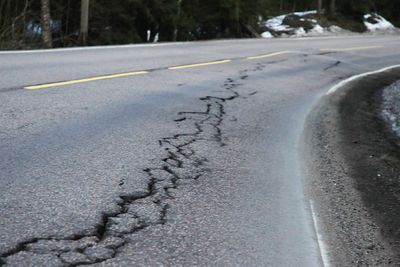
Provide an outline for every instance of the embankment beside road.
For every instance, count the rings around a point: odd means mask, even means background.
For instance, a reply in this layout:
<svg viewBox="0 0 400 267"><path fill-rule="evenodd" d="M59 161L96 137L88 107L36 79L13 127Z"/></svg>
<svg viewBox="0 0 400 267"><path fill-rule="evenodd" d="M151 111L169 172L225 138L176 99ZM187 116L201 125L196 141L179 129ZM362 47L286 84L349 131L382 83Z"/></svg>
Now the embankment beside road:
<svg viewBox="0 0 400 267"><path fill-rule="evenodd" d="M306 182L309 193L317 208L318 219L322 227L322 233L327 244L329 257L333 266L400 266L400 149L397 138L382 117L382 93L384 88L400 80L400 67L365 77L346 84L330 95L324 96L315 109L309 116L305 132L302 152L306 159Z"/></svg>

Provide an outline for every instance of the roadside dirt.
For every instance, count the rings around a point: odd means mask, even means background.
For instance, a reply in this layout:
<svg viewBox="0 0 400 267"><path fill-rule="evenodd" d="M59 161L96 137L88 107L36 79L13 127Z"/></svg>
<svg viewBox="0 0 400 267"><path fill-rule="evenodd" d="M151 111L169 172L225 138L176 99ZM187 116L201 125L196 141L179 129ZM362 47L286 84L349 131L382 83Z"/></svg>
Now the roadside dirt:
<svg viewBox="0 0 400 267"><path fill-rule="evenodd" d="M400 266L400 148L396 142L396 137L392 134L380 115L382 89L400 79L400 70L393 70L387 72L371 76L350 84L333 95L325 96L310 116L305 132L305 145L304 149L308 164L306 172L310 196L317 203L319 216L328 246L331 260L333 266Z"/></svg>

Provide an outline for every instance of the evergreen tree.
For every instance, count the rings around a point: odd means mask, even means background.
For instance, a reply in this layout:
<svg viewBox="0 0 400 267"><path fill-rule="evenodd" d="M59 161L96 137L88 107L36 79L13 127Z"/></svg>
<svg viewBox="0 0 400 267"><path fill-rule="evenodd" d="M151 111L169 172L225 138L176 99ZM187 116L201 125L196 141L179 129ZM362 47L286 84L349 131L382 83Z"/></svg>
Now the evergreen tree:
<svg viewBox="0 0 400 267"><path fill-rule="evenodd" d="M91 0L90 10L89 45L123 44L141 42L153 42L157 35L160 41L178 41L199 40L219 38L238 38L255 36L258 30L260 16L265 18L295 11L317 10L319 0L116 0L112 1L104 0ZM32 48L44 46L65 47L79 44L81 1L73 0L0 0L0 48ZM362 15L371 12L377 12L395 23L400 23L398 12L400 8L400 1L386 0L323 0L322 7L332 19L346 18L348 20L358 21L361 26Z"/></svg>

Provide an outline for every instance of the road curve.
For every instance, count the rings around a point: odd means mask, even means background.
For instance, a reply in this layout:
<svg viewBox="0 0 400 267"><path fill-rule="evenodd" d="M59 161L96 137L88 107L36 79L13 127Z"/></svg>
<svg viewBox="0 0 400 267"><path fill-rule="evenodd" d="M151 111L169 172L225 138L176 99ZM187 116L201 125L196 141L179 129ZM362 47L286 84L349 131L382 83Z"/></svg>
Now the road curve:
<svg viewBox="0 0 400 267"><path fill-rule="evenodd" d="M324 231L318 231L318 210L311 210L303 172L305 161L300 155L301 139L307 115L323 94L339 81L356 74L399 63L398 36L355 36L340 37L258 40L234 40L137 46L105 47L41 51L0 52L0 110L0 188L2 195L0 202L0 261L10 266L73 266L92 264L107 266L151 266L155 265L180 266L192 265L243 266L329 266L329 247L323 247Z"/></svg>
<svg viewBox="0 0 400 267"><path fill-rule="evenodd" d="M391 129L391 124L385 122L383 116L383 92L393 89L391 85L400 80L400 66L393 66L358 75L340 82L338 86L332 87L313 110L307 120L303 144L305 159L310 158L307 162L307 190L315 201L313 205L318 212L318 216L324 243L336 248L329 251L332 266L398 266L400 261L399 231L400 219L398 213L400 206L398 195L400 190L398 180L400 161L398 138Z"/></svg>

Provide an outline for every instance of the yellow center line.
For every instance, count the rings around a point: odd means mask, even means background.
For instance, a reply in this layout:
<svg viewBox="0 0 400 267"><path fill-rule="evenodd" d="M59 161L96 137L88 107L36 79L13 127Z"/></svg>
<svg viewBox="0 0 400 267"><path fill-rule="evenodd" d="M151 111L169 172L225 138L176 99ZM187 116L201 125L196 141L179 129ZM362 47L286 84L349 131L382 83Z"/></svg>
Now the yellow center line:
<svg viewBox="0 0 400 267"><path fill-rule="evenodd" d="M232 61L228 59L228 60L213 61L209 62L200 63L196 64L184 65L172 67L167 68L170 70L175 70L191 68L207 66L212 65L222 64L231 62Z"/></svg>
<svg viewBox="0 0 400 267"><path fill-rule="evenodd" d="M129 72L117 74L108 75L100 76L93 77L80 79L61 82L50 83L24 87L24 89L29 90L35 90L47 88L56 87L75 84L91 82L92 81L96 81L110 79L124 77L138 75L146 74L149 72L145 71L137 71L135 72Z"/></svg>
<svg viewBox="0 0 400 267"><path fill-rule="evenodd" d="M64 86L83 83L118 78L130 76L146 74L150 72L150 70L146 71L142 71L128 72L124 73L107 75L97 76L60 82L47 83L23 87L24 89L29 90L35 90L49 88ZM236 59L226 59L222 60L206 62L193 64L183 65L165 68L164 69L172 70L176 70L192 68L207 66L228 63ZM282 51L250 57L246 58L250 60L266 58L290 53L296 53L293 51Z"/></svg>
<svg viewBox="0 0 400 267"><path fill-rule="evenodd" d="M246 59L251 60L260 59L264 58L273 57L275 56L287 54L292 53L296 53L293 51L279 51L281 52L277 52L266 54L255 56L249 57Z"/></svg>
<svg viewBox="0 0 400 267"><path fill-rule="evenodd" d="M373 49L384 48L384 46L380 45L378 46L366 46L358 47L342 48L335 48L329 49L330 48L319 49L322 51L351 51L362 50Z"/></svg>

